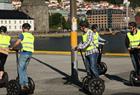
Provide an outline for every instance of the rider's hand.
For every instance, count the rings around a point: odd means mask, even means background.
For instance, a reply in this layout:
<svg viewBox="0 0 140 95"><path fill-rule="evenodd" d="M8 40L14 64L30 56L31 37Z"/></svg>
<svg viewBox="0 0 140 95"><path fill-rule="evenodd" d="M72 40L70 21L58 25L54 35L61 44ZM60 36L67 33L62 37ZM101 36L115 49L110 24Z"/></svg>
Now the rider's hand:
<svg viewBox="0 0 140 95"><path fill-rule="evenodd" d="M79 48L76 47L72 48L72 50L77 51L78 49Z"/></svg>
<svg viewBox="0 0 140 95"><path fill-rule="evenodd" d="M129 47L128 50L129 51L132 49Z"/></svg>
<svg viewBox="0 0 140 95"><path fill-rule="evenodd" d="M9 50L13 50L12 46L11 48L10 46Z"/></svg>
<svg viewBox="0 0 140 95"><path fill-rule="evenodd" d="M107 44L109 42L106 40L105 39L104 44Z"/></svg>

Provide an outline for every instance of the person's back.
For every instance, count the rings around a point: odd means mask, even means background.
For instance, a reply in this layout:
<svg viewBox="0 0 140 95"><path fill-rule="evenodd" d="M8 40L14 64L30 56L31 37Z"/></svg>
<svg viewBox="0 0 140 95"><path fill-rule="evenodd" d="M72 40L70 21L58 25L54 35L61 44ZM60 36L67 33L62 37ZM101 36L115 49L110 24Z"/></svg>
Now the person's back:
<svg viewBox="0 0 140 95"><path fill-rule="evenodd" d="M7 30L8 29L4 26L1 26L0 29L0 78L1 80L4 73L4 66L6 62L8 55L10 43L11 37L10 36L6 34Z"/></svg>
<svg viewBox="0 0 140 95"><path fill-rule="evenodd" d="M31 27L30 24L26 23L25 22L22 26L22 30L23 30L21 34L19 34L19 38L18 39L14 44L12 48L14 49L15 48L21 43L22 44L22 48L20 53L19 62L18 68L19 76L19 82L21 86L21 90L28 90L29 86L28 85L28 80L29 82L26 70L27 68L28 63L29 65L29 60L32 55L32 54L34 51L34 36L29 32L31 31L29 31Z"/></svg>

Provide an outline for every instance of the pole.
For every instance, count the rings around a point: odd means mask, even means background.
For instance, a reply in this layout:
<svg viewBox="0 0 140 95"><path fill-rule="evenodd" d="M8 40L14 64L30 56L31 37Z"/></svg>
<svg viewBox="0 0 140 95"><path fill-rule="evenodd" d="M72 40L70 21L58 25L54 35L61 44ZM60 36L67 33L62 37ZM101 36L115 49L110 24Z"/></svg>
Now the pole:
<svg viewBox="0 0 140 95"><path fill-rule="evenodd" d="M130 3L131 2L127 1L126 6L126 21L127 27L128 29L129 17L129 7Z"/></svg>
<svg viewBox="0 0 140 95"><path fill-rule="evenodd" d="M77 46L77 16L76 18L77 14L76 16L77 11L75 10L77 10L76 5L76 0L70 0L70 7L71 21L71 25L72 23L71 27L72 31L71 32L71 78L75 81L79 80L78 77L78 68L77 55L77 51L72 50Z"/></svg>

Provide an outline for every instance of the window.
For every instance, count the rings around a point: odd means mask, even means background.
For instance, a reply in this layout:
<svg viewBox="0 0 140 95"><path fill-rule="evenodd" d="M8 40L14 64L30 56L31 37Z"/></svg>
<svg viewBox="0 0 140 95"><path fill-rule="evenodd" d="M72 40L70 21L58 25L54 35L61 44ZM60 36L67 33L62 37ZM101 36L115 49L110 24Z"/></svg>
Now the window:
<svg viewBox="0 0 140 95"><path fill-rule="evenodd" d="M22 26L20 24L20 29L22 29Z"/></svg>
<svg viewBox="0 0 140 95"><path fill-rule="evenodd" d="M21 24L21 21L19 21L19 24Z"/></svg>
<svg viewBox="0 0 140 95"><path fill-rule="evenodd" d="M9 26L9 29L11 29L11 26Z"/></svg>
<svg viewBox="0 0 140 95"><path fill-rule="evenodd" d="M11 24L11 21L9 19L9 24Z"/></svg>
<svg viewBox="0 0 140 95"><path fill-rule="evenodd" d="M3 24L3 20L2 19L1 24Z"/></svg>
<svg viewBox="0 0 140 95"><path fill-rule="evenodd" d="M5 24L7 24L7 21L5 19Z"/></svg>

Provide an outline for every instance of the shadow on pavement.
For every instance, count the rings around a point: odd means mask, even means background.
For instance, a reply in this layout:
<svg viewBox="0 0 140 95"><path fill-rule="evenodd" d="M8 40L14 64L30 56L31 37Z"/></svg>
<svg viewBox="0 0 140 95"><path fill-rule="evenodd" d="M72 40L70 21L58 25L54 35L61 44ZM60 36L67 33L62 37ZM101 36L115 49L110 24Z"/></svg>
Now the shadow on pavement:
<svg viewBox="0 0 140 95"><path fill-rule="evenodd" d="M58 69L40 60L34 57L31 58L33 59L48 67L55 71L64 76L64 78L61 78L67 81L63 83L66 84L70 85L73 84L79 87L80 88L79 91L80 91L87 94L85 91L83 91L81 87L82 87L82 83L78 80L74 80L74 78L73 78L69 75Z"/></svg>
<svg viewBox="0 0 140 95"><path fill-rule="evenodd" d="M129 92L131 93L127 92L122 92L118 93L110 94L112 95L140 95L139 93L133 93Z"/></svg>
<svg viewBox="0 0 140 95"><path fill-rule="evenodd" d="M78 71L85 72L87 71L84 69L83 69L78 68Z"/></svg>
<svg viewBox="0 0 140 95"><path fill-rule="evenodd" d="M126 85L129 86L131 86L129 81L122 78L116 75L105 74L106 77L111 80L115 80L119 82L121 82Z"/></svg>

